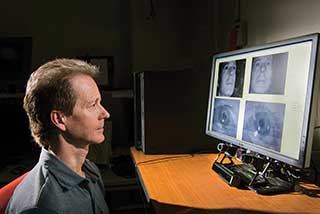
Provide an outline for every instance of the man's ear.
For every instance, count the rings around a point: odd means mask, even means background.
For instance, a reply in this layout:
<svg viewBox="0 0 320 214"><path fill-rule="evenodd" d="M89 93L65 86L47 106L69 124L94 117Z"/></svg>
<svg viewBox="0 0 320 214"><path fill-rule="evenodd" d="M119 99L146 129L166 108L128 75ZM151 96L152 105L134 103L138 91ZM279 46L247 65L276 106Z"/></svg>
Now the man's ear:
<svg viewBox="0 0 320 214"><path fill-rule="evenodd" d="M50 118L52 123L60 130L62 131L66 131L65 120L65 116L61 111L53 110L52 110L50 114Z"/></svg>

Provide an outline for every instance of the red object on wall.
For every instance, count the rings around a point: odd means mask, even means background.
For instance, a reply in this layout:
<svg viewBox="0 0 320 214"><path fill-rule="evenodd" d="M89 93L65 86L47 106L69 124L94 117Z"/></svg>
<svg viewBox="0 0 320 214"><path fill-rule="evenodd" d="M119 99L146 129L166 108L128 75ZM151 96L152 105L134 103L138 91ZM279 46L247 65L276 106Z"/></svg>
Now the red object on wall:
<svg viewBox="0 0 320 214"><path fill-rule="evenodd" d="M239 33L237 29L235 27L230 31L229 38L229 50L236 50L237 48L237 41L238 33Z"/></svg>
<svg viewBox="0 0 320 214"><path fill-rule="evenodd" d="M238 22L234 23L233 27L230 32L229 35L229 49L230 51L242 48L246 45L247 41L247 32L246 23L242 21L243 22Z"/></svg>

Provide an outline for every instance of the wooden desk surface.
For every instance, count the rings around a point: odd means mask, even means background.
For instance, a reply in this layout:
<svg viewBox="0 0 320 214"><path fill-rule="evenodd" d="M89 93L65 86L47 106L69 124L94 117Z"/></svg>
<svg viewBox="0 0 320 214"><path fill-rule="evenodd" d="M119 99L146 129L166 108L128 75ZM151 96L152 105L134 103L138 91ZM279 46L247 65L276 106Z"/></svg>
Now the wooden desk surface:
<svg viewBox="0 0 320 214"><path fill-rule="evenodd" d="M249 190L244 190L231 187L218 176L211 168L215 155L213 154L199 154L193 155L189 154L175 155L146 155L132 147L131 153L134 160L140 181L146 194L147 199L155 204L155 210L161 213L174 213L167 210L171 210L177 213L320 213L320 193L315 197L311 197L298 192L287 194L282 194L271 196L267 196L259 195Z"/></svg>

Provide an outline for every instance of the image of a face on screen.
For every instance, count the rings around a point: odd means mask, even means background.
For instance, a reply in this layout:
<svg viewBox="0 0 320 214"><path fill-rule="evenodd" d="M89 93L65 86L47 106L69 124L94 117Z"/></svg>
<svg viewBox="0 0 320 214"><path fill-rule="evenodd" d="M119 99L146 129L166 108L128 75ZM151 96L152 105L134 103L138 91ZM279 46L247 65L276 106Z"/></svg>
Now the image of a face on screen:
<svg viewBox="0 0 320 214"><path fill-rule="evenodd" d="M247 101L244 119L244 124L242 140L260 145L262 146L279 152L281 147L281 143L284 117L285 105L283 104L268 103L256 102Z"/></svg>
<svg viewBox="0 0 320 214"><path fill-rule="evenodd" d="M254 57L252 63L252 68L250 86L250 93L263 94L284 94L285 82L287 70L288 52L282 53L277 54Z"/></svg>
<svg viewBox="0 0 320 214"><path fill-rule="evenodd" d="M220 133L228 135L234 137L236 137L237 129L237 125L239 109L239 101L237 100L219 99L215 99L214 110L212 129Z"/></svg>
<svg viewBox="0 0 320 214"><path fill-rule="evenodd" d="M245 61L244 59L242 60L231 61L220 63L219 66L219 74L218 85L217 96L239 97L242 97L243 87L244 74L245 66Z"/></svg>

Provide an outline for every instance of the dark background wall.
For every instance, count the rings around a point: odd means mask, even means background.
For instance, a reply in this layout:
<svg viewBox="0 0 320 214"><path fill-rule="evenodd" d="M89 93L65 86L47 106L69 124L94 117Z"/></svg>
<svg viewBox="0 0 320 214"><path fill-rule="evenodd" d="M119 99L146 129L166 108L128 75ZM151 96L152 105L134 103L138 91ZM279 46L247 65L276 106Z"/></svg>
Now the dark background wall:
<svg viewBox="0 0 320 214"><path fill-rule="evenodd" d="M119 1L113 0L89 2L85 1L65 1L59 0L52 2L37 1L25 2L14 0L2 2L1 6L0 23L0 36L29 36L33 37L32 70L33 70L43 63L50 59L58 57L73 57L87 55L107 55L114 56L115 62L114 83L116 87L128 87L130 84L129 75L131 64L130 22L130 16L129 1L125 0Z"/></svg>

